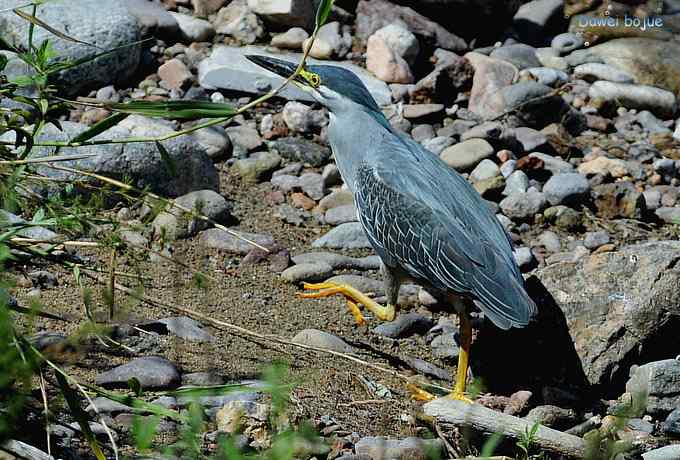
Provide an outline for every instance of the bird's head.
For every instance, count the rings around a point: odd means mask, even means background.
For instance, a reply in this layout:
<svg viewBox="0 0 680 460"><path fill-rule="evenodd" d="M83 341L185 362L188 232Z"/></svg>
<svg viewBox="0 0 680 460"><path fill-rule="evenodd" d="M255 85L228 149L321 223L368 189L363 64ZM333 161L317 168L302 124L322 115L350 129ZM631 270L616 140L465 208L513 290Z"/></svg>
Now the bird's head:
<svg viewBox="0 0 680 460"><path fill-rule="evenodd" d="M292 82L303 91L310 93L315 100L326 107L332 112L338 112L358 107L353 104L357 104L365 110L380 112L380 109L368 90L357 76L352 72L341 67L326 65L306 65ZM246 59L284 78L288 78L297 69L297 64L276 58L258 55L248 55Z"/></svg>

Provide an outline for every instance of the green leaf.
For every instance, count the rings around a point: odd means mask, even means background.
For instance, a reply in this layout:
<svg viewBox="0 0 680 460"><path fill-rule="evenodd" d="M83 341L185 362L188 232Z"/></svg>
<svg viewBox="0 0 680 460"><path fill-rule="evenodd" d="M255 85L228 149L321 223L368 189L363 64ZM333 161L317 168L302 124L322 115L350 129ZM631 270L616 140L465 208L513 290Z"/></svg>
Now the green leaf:
<svg viewBox="0 0 680 460"><path fill-rule="evenodd" d="M141 396L143 392L142 389L141 383L139 381L136 377L131 377L127 382L128 386L134 393L137 397Z"/></svg>
<svg viewBox="0 0 680 460"><path fill-rule="evenodd" d="M84 142L104 132L117 124L129 116L127 113L115 113L110 116L102 120L76 136L69 142L74 143L79 143Z"/></svg>
<svg viewBox="0 0 680 460"><path fill-rule="evenodd" d="M327 20L333 6L334 0L321 0L318 7L316 15L316 27L319 28L324 25Z"/></svg>
<svg viewBox="0 0 680 460"><path fill-rule="evenodd" d="M5 68L8 62L8 58L3 54L0 54L0 71L3 71Z"/></svg>
<svg viewBox="0 0 680 460"><path fill-rule="evenodd" d="M155 141L155 144L160 154L162 160L164 164L171 176L176 177L177 175L177 167L175 162L173 158L169 154L167 150L159 141Z"/></svg>
<svg viewBox="0 0 680 460"><path fill-rule="evenodd" d="M14 9L13 12L20 17L25 20L34 25L42 28L48 31L54 35L65 40L89 46L94 47L97 46L80 40L70 36L56 29L34 16L18 9Z"/></svg>
<svg viewBox="0 0 680 460"><path fill-rule="evenodd" d="M134 416L132 423L132 432L137 448L142 452L146 451L151 448L153 440L156 434L156 430L160 420L159 416L148 417Z"/></svg>
<svg viewBox="0 0 680 460"><path fill-rule="evenodd" d="M32 223L34 224L38 224L43 220L45 216L45 212L43 208L39 208L34 214L32 219Z"/></svg>
<svg viewBox="0 0 680 460"><path fill-rule="evenodd" d="M132 101L125 103L105 104L105 107L118 112L132 114L137 114L149 117L158 117L167 119L186 120L205 118L215 118L230 117L236 115L236 111L230 104L195 101Z"/></svg>
<svg viewBox="0 0 680 460"><path fill-rule="evenodd" d="M83 434L91 448L97 460L105 460L106 458L95 436L90 427L88 416L81 407L79 399L76 393L69 385L66 379L58 370L55 375L59 387L69 407L71 415L75 418L78 423Z"/></svg>

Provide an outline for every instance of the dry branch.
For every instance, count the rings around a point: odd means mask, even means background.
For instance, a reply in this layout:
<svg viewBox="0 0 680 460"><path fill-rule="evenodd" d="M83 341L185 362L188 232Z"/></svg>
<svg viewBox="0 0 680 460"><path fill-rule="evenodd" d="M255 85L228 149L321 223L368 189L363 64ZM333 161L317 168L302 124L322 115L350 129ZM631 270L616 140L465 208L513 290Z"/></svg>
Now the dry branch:
<svg viewBox="0 0 680 460"><path fill-rule="evenodd" d="M476 431L491 435L497 433L507 437L518 439L532 428L533 423L523 419L494 411L478 404L472 404L448 398L440 398L424 405L425 414L435 418L439 423L452 425L469 427ZM560 454L571 458L580 459L584 457L585 443L581 438L540 425L532 439L534 445L544 450Z"/></svg>

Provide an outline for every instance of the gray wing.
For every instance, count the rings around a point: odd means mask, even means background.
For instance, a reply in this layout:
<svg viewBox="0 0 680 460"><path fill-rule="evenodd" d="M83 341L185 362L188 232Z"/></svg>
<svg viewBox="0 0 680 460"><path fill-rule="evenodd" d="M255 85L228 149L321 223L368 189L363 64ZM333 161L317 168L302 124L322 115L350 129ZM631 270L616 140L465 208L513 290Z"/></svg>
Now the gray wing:
<svg viewBox="0 0 680 460"><path fill-rule="evenodd" d="M535 306L524 289L522 277L513 258L509 237L489 208L469 183L430 152L398 140L389 140L379 147L378 163L362 164L357 171L355 197L360 220L372 245L386 264L401 267L413 276L427 280L436 288L445 291L450 290L471 296L490 319L501 328L526 325L535 311Z"/></svg>

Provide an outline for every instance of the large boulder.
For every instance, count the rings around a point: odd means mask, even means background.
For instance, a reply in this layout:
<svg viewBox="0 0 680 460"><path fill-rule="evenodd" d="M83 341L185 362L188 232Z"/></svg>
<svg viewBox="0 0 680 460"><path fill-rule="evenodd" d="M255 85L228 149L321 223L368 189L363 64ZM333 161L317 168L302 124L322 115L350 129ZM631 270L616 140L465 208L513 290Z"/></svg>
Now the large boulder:
<svg viewBox="0 0 680 460"><path fill-rule="evenodd" d="M116 179L128 179L133 187L146 188L161 195L175 197L197 190L218 190L219 185L217 171L208 155L191 136L181 136L162 143L169 155L169 162L163 159L154 143L127 143L92 145L75 148L60 148L59 155L93 156L60 163L57 166L83 170ZM162 136L174 132L172 128L163 122L139 116L130 116L118 125L92 139L94 140L113 139L119 140L134 137ZM64 131L60 131L52 125L46 125L36 140L41 141L66 142L90 127L82 124L65 121L61 123ZM73 180L78 179L90 182L96 182L93 178L80 175L76 173L53 169L48 166L39 166L35 168L41 173L53 178L65 180ZM31 158L45 157L55 154L55 147L33 147ZM3 136L3 140L13 140L14 134L9 132Z"/></svg>
<svg viewBox="0 0 680 460"><path fill-rule="evenodd" d="M53 62L71 62L92 57L105 51L137 42L140 37L140 26L124 4L116 0L80 0L76 2L65 0L54 0L49 2L45 2L37 8L36 16L50 26L90 45L78 43L60 38L40 26L34 29L33 44L39 44L46 40L50 40L54 54ZM123 82L132 76L140 62L141 48L139 44L132 46L128 46L59 73L56 79L62 86L65 95L70 96L81 92L85 89L96 88ZM27 44L29 22L14 14L5 13L0 15L0 28L3 38L13 45L25 48ZM1 5L2 9L14 8L27 3L21 0L4 0Z"/></svg>

